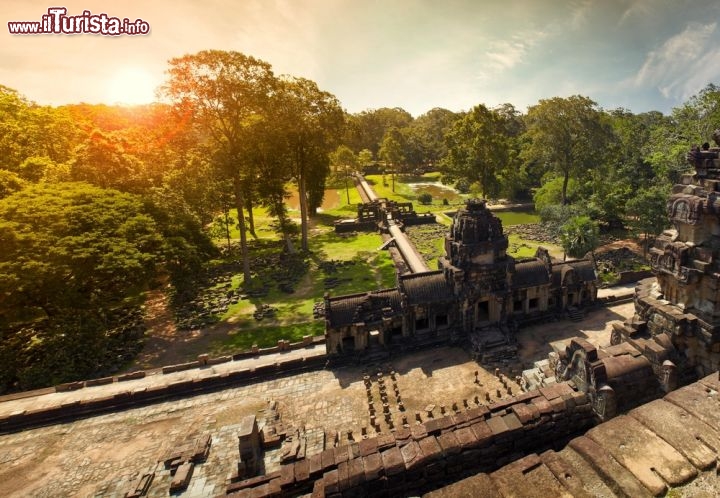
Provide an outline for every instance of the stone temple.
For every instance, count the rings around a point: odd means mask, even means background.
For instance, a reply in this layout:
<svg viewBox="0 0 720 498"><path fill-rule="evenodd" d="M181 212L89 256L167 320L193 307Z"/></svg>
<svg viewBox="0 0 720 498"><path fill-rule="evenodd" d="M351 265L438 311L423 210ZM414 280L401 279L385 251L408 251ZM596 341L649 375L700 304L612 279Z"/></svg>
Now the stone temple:
<svg viewBox="0 0 720 498"><path fill-rule="evenodd" d="M468 340L479 358L491 352L502 352L513 348L513 332L518 325L570 313L579 313L579 309L593 304L597 296L597 279L593 261L586 259L561 262L552 260L546 250L539 249L535 258L516 259L507 254L508 238L504 233L501 221L488 209L484 201L474 199L457 211L445 240L445 255L438 260L438 270L398 274L396 288L325 298L327 350L330 355L343 355L389 351L446 342L455 343Z"/></svg>

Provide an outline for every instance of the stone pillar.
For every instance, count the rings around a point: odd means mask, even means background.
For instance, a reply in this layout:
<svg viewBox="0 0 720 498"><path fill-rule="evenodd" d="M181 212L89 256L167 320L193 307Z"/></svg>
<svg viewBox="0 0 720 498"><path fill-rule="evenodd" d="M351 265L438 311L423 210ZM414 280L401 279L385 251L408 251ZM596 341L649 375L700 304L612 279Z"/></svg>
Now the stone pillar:
<svg viewBox="0 0 720 498"><path fill-rule="evenodd" d="M676 365L670 360L665 360L662 365L661 387L663 391L667 393L675 390L678 386L678 374Z"/></svg>

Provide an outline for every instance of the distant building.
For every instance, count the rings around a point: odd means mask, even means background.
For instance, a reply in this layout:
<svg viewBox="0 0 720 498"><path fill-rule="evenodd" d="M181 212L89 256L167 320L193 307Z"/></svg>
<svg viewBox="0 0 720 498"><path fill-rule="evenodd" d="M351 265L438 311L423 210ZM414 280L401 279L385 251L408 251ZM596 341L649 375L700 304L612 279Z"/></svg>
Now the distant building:
<svg viewBox="0 0 720 498"><path fill-rule="evenodd" d="M477 351L512 342L512 332L517 324L524 321L557 315L572 307L584 307L595 302L597 294L597 278L593 262L589 260L554 262L545 249L539 248L535 258L517 260L507 254L508 238L503 232L501 221L488 210L484 201L471 200L455 214L451 228L445 240L445 255L439 259L439 270L399 275L396 288L325 298L326 335L328 354L343 355L399 347L458 341L468 337Z"/></svg>

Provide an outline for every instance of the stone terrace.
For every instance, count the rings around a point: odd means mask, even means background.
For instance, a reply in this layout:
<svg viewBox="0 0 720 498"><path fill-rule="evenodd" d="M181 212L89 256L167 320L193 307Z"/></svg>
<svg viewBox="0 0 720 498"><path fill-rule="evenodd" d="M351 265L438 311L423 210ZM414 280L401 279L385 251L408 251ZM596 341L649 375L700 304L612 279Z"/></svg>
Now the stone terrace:
<svg viewBox="0 0 720 498"><path fill-rule="evenodd" d="M0 436L0 480L3 484L3 496L97 496L120 497L145 474L154 474L147 496L167 496L173 478L163 464L170 454L210 434L212 441L207 461L196 464L189 486L181 496L202 497L224 494L229 476L236 472L239 455L237 434L241 420L247 415L255 413L262 428L267 401L277 401L283 423L305 428L308 443L306 457L325 449L325 433L340 433L340 444L347 444L347 431L352 430L357 437L365 426L370 436L377 433L371 426L363 375L377 371L348 367L334 370L320 370L155 404ZM481 369L460 349L440 348L410 355L381 366L386 375L395 370L398 390L409 418L417 411L427 420L426 408L433 403L435 416L440 416L440 410L476 397L484 404L486 392L494 403L511 398L506 389L495 376ZM69 401L69 396L102 396L105 390L142 389L142 383L169 381L160 373L140 379L42 396L37 399L27 398L2 403L4 409L14 411ZM278 449L265 453L265 473L279 469ZM403 425L397 399L390 400L391 420L396 427ZM386 419L377 422L383 434L390 431ZM172 373L188 377L194 371ZM517 393L517 386L507 382L513 393Z"/></svg>
<svg viewBox="0 0 720 498"><path fill-rule="evenodd" d="M562 450L529 455L490 473L480 473L425 495L425 498L490 497L506 497L529 498L555 496L595 497L635 497L660 496L675 488L671 496L696 497L708 497L717 496L720 483L718 476L718 449L720 445L720 380L715 373L697 382L669 393L662 399L651 402L593 428L584 435L574 439Z"/></svg>

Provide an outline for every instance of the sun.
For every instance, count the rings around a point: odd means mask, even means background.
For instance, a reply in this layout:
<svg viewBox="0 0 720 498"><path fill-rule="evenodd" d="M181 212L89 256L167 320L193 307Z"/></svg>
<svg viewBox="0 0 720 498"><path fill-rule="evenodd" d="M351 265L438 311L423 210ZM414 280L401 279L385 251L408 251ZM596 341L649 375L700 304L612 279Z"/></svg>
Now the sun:
<svg viewBox="0 0 720 498"><path fill-rule="evenodd" d="M149 71L138 67L124 67L117 70L108 81L107 88L107 102L110 104L133 105L146 104L156 101L155 90L160 83Z"/></svg>

